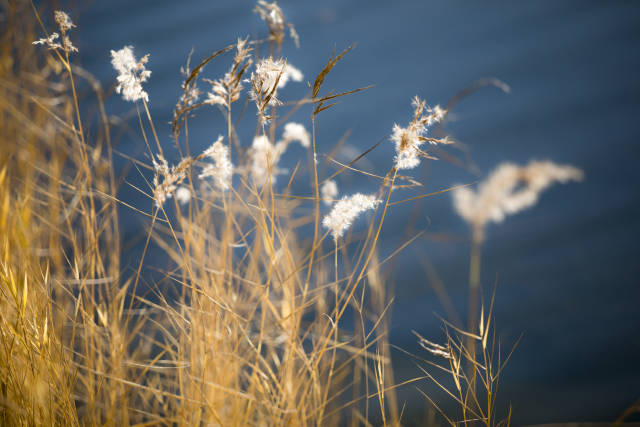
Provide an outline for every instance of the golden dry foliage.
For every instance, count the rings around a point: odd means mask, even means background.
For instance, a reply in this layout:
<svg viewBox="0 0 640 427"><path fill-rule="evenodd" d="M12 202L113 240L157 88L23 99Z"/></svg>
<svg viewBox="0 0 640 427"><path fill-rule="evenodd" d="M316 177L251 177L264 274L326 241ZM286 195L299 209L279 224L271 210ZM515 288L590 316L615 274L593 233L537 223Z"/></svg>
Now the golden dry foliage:
<svg viewBox="0 0 640 427"><path fill-rule="evenodd" d="M124 357L126 344L119 301L123 301L126 287L113 286L119 275L119 241L108 129L103 110L100 117L102 124L89 142L81 125L83 119L76 90L77 79L87 73L71 64L66 49L43 50L31 45L42 32L29 2L2 2L8 24L2 31L0 74L0 155L1 185L0 244L2 248L0 271L0 400L0 419L8 424L73 425L82 421L123 420L122 406L127 404L123 384L111 381L111 377L123 376L120 360ZM81 84L95 91L94 95L101 101L100 86L91 79Z"/></svg>
<svg viewBox="0 0 640 427"><path fill-rule="evenodd" d="M420 358L424 365L419 368L446 396L454 401L459 409L457 414L445 414L429 395L420 389L417 389L440 413L447 423L453 427L461 425L483 425L487 427L502 427L510 425L512 413L510 406L506 413L502 413L497 406L497 397L501 374L517 345L519 339L505 356L497 339L493 319L494 298L492 298L488 312L481 308L478 324L478 332L461 329L444 320L446 341L443 345L432 342L415 332L421 347L435 357L437 361ZM443 374L449 380L439 379ZM435 370L436 374L431 373Z"/></svg>
<svg viewBox="0 0 640 427"><path fill-rule="evenodd" d="M172 421L182 425L209 423L220 425L337 425L347 416L356 422L369 418L369 400L382 402L394 393L391 381L377 378L374 368L389 365L387 335L379 333L383 324L386 299L383 288L376 282L376 300L364 300L363 294L371 292L364 279L373 271L377 241L384 216L371 222L355 256L347 252L348 239L338 242L321 230L317 170L314 166L310 172L315 177L308 187L316 196L295 196L290 193L294 179L306 179L296 168L287 183L277 186L272 177L278 158L271 150L284 150L289 141L287 136L275 145L270 141L262 120L258 117L258 124L263 126L256 138L269 149L242 148L235 128L227 128L228 147L239 150L238 158L247 162L233 167L236 178L232 186L195 178L195 174L171 172L171 167L156 166L156 172L167 176L174 184L176 197L158 199L153 188L147 189L157 208L153 212L154 239L172 259L176 269L167 273L168 282L179 296L177 306L165 301L167 292L158 285L155 290L162 303L156 305L150 300L140 301L154 307L156 323L163 325L164 340L154 340L157 356L148 366L148 381L158 388L170 384L175 394L156 392L154 405ZM223 139L218 138L206 156L198 155L190 166L209 156L218 159L214 164L203 162L202 169L221 168L230 170L231 166L219 149ZM354 335L342 330L339 326L350 312L356 316L360 330ZM397 405L376 405L391 423L399 422ZM266 181L254 177L255 162L264 162ZM311 150L301 160L314 164L315 135L312 131ZM183 185L191 196L180 203L177 194L177 184ZM227 125L232 123L232 108L220 109ZM381 184L379 195L388 201L389 191ZM303 132L298 132L303 147L308 144ZM310 226L313 230L313 239L304 238ZM391 172L382 182L387 183L393 179ZM173 129L189 129L187 123ZM279 83L277 75L270 91ZM270 114L277 118L275 106ZM366 385L360 372L366 376Z"/></svg>
<svg viewBox="0 0 640 427"><path fill-rule="evenodd" d="M338 245L321 233L318 196L310 215L303 198L292 197L285 182L281 190L270 184L257 188L247 173L241 171L240 184L228 191L219 190L192 173L213 151L191 158L185 155L177 167L168 167L146 104L142 102L147 121L140 126L152 128L156 177L156 187L164 185L165 199L135 209L150 220L145 249L152 244L159 245L173 262L162 281L151 285L151 296L138 293L145 255L131 278L121 272L116 187L112 166L109 122L103 109L103 92L98 82L74 64L70 21L57 30L69 39L66 44L45 43L52 40L39 16L26 1L6 3L11 25L3 30L0 84L0 238L3 250L0 268L0 418L4 424L72 425L85 424L127 425L142 422L177 425L333 425L347 417L355 421L369 418L369 401L381 401L393 392L390 382L377 380L374 374L390 363L385 335L377 332L384 321L363 298L381 224L372 221L355 260L346 252L346 240ZM353 312L361 324L355 335L341 331L342 318ZM188 207L183 209L173 195L179 183L187 194ZM177 113L176 139L188 129L187 116ZM383 288L377 284L375 308L387 309ZM229 138L235 138L230 107L225 110ZM99 106L97 117L87 117L84 102ZM314 240L304 239L303 229L315 221ZM398 422L398 413L394 403L383 417ZM198 78L202 63L194 68L189 80ZM33 46L33 42L44 35L44 46ZM240 78L246 67L231 67ZM338 266L338 251L342 251L345 265ZM83 123L99 123L88 132ZM158 188L149 188L150 199Z"/></svg>
<svg viewBox="0 0 640 427"><path fill-rule="evenodd" d="M359 171L354 164L377 146L379 142L346 165L327 157L339 169L331 174L320 161L315 129L320 115L344 97L368 88L321 94L326 77L352 47L331 56L314 81L309 97L296 102L270 102L288 80L302 81L302 73L281 58L249 58L260 44L269 43L269 55L280 55L286 27L295 43L299 37L275 2L259 1L255 12L267 23L270 36L264 40L243 39L182 70L185 78L172 122L172 141L161 140L149 110L143 84L151 77L152 63L148 55L137 60L130 45L110 53L119 75L114 90L134 103L150 164L134 161L150 203L133 207L118 198L112 158L110 122L104 109L102 86L75 62L74 32L80 31L65 12L36 11L29 2L0 0L10 24L0 30L0 421L4 425L292 425L368 425L374 418L386 425L400 425L401 415L391 363L388 323L391 301L383 264L420 236L416 234L381 262L377 249L389 207L449 190L392 201L392 191L421 186L416 180L397 174L398 165L389 164L385 173ZM418 147L423 143L439 144L451 141L426 136L427 126L442 120L449 109L430 108L416 97L414 119L408 131L396 126L397 147L415 168L419 157L432 158ZM119 205L146 221L144 249L132 272L120 267ZM190 155L189 121L212 114L226 131L208 150ZM336 200L321 200L338 197L335 177L354 172L378 183L378 190L368 195L355 194ZM250 102L240 102L249 73L257 110L253 143L241 142L236 124ZM474 370L458 400L470 410L464 414L494 420L469 402L491 363ZM197 85L207 63L230 58L228 74L205 79L212 89L203 102ZM450 339L448 346L436 348L460 370L462 358L476 367L475 351L466 351L463 342ZM148 282L145 259L151 247L162 250L168 261L160 280ZM288 146L299 155L286 181L278 162ZM310 124L285 123L292 113L309 106ZM481 341L485 360L488 331L469 337ZM356 218L368 210L368 223ZM342 329L349 316L353 329ZM170 165L171 152L180 158Z"/></svg>

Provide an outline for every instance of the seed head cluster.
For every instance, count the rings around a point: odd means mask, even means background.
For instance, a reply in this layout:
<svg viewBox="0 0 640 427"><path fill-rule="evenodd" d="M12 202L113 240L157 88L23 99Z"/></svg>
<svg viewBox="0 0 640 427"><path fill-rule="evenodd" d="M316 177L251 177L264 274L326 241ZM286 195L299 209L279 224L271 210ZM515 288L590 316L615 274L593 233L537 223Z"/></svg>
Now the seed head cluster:
<svg viewBox="0 0 640 427"><path fill-rule="evenodd" d="M259 0L254 10L263 20L267 23L271 37L278 47L281 47L283 41L285 28L288 27L290 36L293 40L296 46L299 46L299 37L292 23L287 23L281 9L277 4L277 2L268 2L263 0Z"/></svg>
<svg viewBox="0 0 640 427"><path fill-rule="evenodd" d="M183 185L178 187L175 193L176 195L176 200L182 205L184 205L188 203L191 199L191 192L189 188Z"/></svg>
<svg viewBox="0 0 640 427"><path fill-rule="evenodd" d="M191 53L188 58L187 63L184 67L181 67L180 71L185 80L183 81L182 86L183 91L176 105L175 111L180 111L197 103L202 93L200 89L198 88L196 79L189 81L189 77L191 72L190 65Z"/></svg>
<svg viewBox="0 0 640 427"><path fill-rule="evenodd" d="M68 31L75 26L67 13L58 10L54 12L54 18L59 27L61 31L65 32Z"/></svg>
<svg viewBox="0 0 640 427"><path fill-rule="evenodd" d="M229 110L231 104L239 99L243 89L242 80L243 74L253 62L249 56L252 50L249 45L247 38L243 39L239 38L236 44L236 54L231 68L222 78L215 80L203 79L211 85L211 89L207 94L207 98L205 102L212 105L222 105Z"/></svg>
<svg viewBox="0 0 640 427"><path fill-rule="evenodd" d="M308 148L311 146L310 136L304 125L294 122L290 122L284 125L284 131L282 137L284 141L288 142L292 142L296 141L300 143L303 147Z"/></svg>
<svg viewBox="0 0 640 427"><path fill-rule="evenodd" d="M323 203L330 206L338 196L338 188L337 183L333 180L328 180L321 186L320 190L321 196Z"/></svg>
<svg viewBox="0 0 640 427"><path fill-rule="evenodd" d="M67 53L78 52L78 49L73 45L66 33L75 26L71 20L67 13L58 10L54 12L54 19L60 30L61 35L56 32L51 33L48 37L40 39L31 43L35 45L43 45L48 47L49 49L54 50L60 49Z"/></svg>
<svg viewBox="0 0 640 427"><path fill-rule="evenodd" d="M472 225L482 227L490 221L501 222L508 215L513 214L534 205L537 201L540 193L555 182L564 183L571 181L579 181L583 179L583 171L568 165L559 165L549 161L532 161L526 166L520 166L510 163L504 163L498 166L480 186L476 192L466 187L458 188L453 192L454 207L459 215Z"/></svg>
<svg viewBox="0 0 640 427"><path fill-rule="evenodd" d="M148 103L148 94L142 89L142 83L146 81L151 74L151 70L146 70L145 65L148 61L148 54L138 61L135 59L132 46L125 46L121 49L116 51L111 50L111 62L114 68L118 71L116 92L121 94L125 100L134 102L141 99Z"/></svg>
<svg viewBox="0 0 640 427"><path fill-rule="evenodd" d="M233 165L230 158L229 148L222 143L223 137L220 135L216 141L207 149L203 152L203 156L214 162L212 163L208 163L203 169L199 177L200 179L213 178L217 186L222 190L227 190L230 188L233 171Z"/></svg>
<svg viewBox="0 0 640 427"><path fill-rule="evenodd" d="M268 182L275 183L278 175L285 173L288 170L278 167L279 160L292 142L299 142L302 147L306 148L310 148L310 136L304 125L293 122L285 123L282 139L275 144L272 143L266 135L260 135L254 138L250 153L251 161L250 172L255 184L259 186L264 186Z"/></svg>
<svg viewBox="0 0 640 427"><path fill-rule="evenodd" d="M268 121L269 117L265 115L265 111L268 106L276 106L281 104L277 97L277 90L285 87L289 80L298 81L302 81L303 75L298 69L288 64L282 59L274 59L270 57L256 62L255 70L251 75L250 80L252 87L250 94L251 99L255 101L260 117Z"/></svg>
<svg viewBox="0 0 640 427"><path fill-rule="evenodd" d="M153 183L154 189L153 199L157 207L161 207L167 199L172 197L172 193L177 189L179 184L183 182L186 177L186 173L193 161L191 157L184 157L177 166L170 166L162 154L157 155L158 160L153 159L153 164L155 171Z"/></svg>
<svg viewBox="0 0 640 427"><path fill-rule="evenodd" d="M268 182L275 183L277 176L287 171L278 167L278 163L282 154L287 147L283 145L275 145L271 143L266 135L260 135L255 137L250 151L251 161L250 173L255 184L259 186L264 186Z"/></svg>
<svg viewBox="0 0 640 427"><path fill-rule="evenodd" d="M420 163L420 157L435 159L434 157L427 154L420 148L424 142L429 142L434 145L448 143L446 139L427 138L426 135L429 127L439 122L444 118L446 111L438 106L432 108L428 108L425 102L416 96L413 101L414 111L414 116L410 124L405 129L394 123L391 139L394 143L396 152L395 161L395 165L398 170L403 169L411 169L417 167Z"/></svg>
<svg viewBox="0 0 640 427"><path fill-rule="evenodd" d="M335 240L341 237L344 233L352 224L355 219L362 213L368 210L373 209L381 202L375 195L366 195L359 193L349 196L345 196L335 204L329 214L324 217L322 222L324 227L329 229Z"/></svg>

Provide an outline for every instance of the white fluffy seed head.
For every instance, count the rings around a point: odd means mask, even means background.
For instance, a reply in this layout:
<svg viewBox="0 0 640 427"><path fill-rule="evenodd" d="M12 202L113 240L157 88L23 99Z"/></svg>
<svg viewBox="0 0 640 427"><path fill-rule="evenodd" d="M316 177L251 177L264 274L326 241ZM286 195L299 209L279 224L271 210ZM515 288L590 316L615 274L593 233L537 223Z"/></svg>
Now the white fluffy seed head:
<svg viewBox="0 0 640 427"><path fill-rule="evenodd" d="M153 196L156 206L161 207L168 198L171 198L172 193L176 191L177 187L186 177L186 171L193 161L190 157L183 158L177 166L170 166L163 156L160 154L157 156L158 160L153 159L153 164L155 171L153 183L154 185L154 192Z"/></svg>
<svg viewBox="0 0 640 427"><path fill-rule="evenodd" d="M328 180L322 185L320 190L322 199L324 204L329 205L333 204L334 200L338 197L338 188L337 183L333 180Z"/></svg>
<svg viewBox="0 0 640 427"><path fill-rule="evenodd" d="M279 80L277 88L279 89L284 88L287 83L291 80L297 82L301 82L304 77L301 71L292 65L287 62L284 68L284 70Z"/></svg>
<svg viewBox="0 0 640 427"><path fill-rule="evenodd" d="M477 193L466 187L459 188L453 191L454 208L459 215L469 223L476 227L482 227L489 222L501 222L508 215L516 213L537 203L540 193L555 182L564 183L571 181L579 181L583 179L583 173L580 169L567 165L558 165L549 161L532 161L526 166L520 166L509 163L504 163L498 166L478 188Z"/></svg>
<svg viewBox="0 0 640 427"><path fill-rule="evenodd" d="M113 66L119 74L117 78L118 83L116 87L116 92L121 93L124 99L128 101L136 101L142 99L148 103L148 94L143 90L142 85L151 75L151 71L145 69L145 65L148 61L148 55L145 55L139 62L135 59L132 46L125 46L117 51L111 50L111 62Z"/></svg>
<svg viewBox="0 0 640 427"><path fill-rule="evenodd" d="M231 68L222 78L215 80L203 79L207 82L211 84L211 90L207 93L207 97L204 102L211 105L221 105L228 109L231 103L235 102L239 99L243 89L242 80L242 75L252 62L251 58L249 58L252 49L248 44L248 38L243 39L238 38L236 45L236 53Z"/></svg>
<svg viewBox="0 0 640 427"><path fill-rule="evenodd" d="M181 186L177 188L176 193L176 199L181 205L185 205L186 204L190 201L191 197L191 192L188 187L184 186Z"/></svg>
<svg viewBox="0 0 640 427"><path fill-rule="evenodd" d="M67 13L59 10L54 12L54 18L59 27L60 27L61 31L65 32L69 30L73 27L75 27Z"/></svg>
<svg viewBox="0 0 640 427"><path fill-rule="evenodd" d="M270 57L258 61L255 65L255 69L252 73L250 79L252 86L250 93L251 99L255 101L261 115L267 106L276 106L281 103L277 97L277 91L285 86L289 80L297 81L301 81L303 77L302 73L296 68L288 64L282 59L274 59Z"/></svg>
<svg viewBox="0 0 640 427"><path fill-rule="evenodd" d="M263 186L269 181L274 184L277 176L286 172L288 170L277 167L280 159L287 149L290 143L296 141L306 148L310 147L310 136L304 126L298 123L290 122L285 125L281 141L280 139L274 146L266 135L260 135L254 138L250 153L251 163L250 172L255 183L259 186Z"/></svg>
<svg viewBox="0 0 640 427"><path fill-rule="evenodd" d="M56 32L51 33L48 38L42 38L33 42L34 45L44 45L53 50L58 49L62 49L67 53L78 52L78 49L73 45L66 33L75 26L69 17L65 12L59 10L54 12L54 19L60 29L62 36ZM60 42L56 41L60 38Z"/></svg>
<svg viewBox="0 0 640 427"><path fill-rule="evenodd" d="M196 84L190 84L185 87L183 85L183 93L180 97L178 102L177 107L181 107L183 108L191 106L195 104L198 100L202 92L199 89Z"/></svg>
<svg viewBox="0 0 640 427"><path fill-rule="evenodd" d="M309 133L303 125L295 122L290 122L284 125L284 131L282 137L286 142L298 141L304 148L309 148L311 144L311 141Z"/></svg>
<svg viewBox="0 0 640 427"><path fill-rule="evenodd" d="M420 157L433 158L422 151L421 147L427 139L431 144L448 143L447 139L425 138L429 127L439 122L444 118L446 111L438 106L431 108L427 107L425 101L416 96L412 101L414 112L413 118L409 125L405 128L394 123L391 139L394 142L396 154L395 159L395 165L398 170L416 168L420 163Z"/></svg>
<svg viewBox="0 0 640 427"><path fill-rule="evenodd" d="M278 167L278 163L282 154L286 148L286 144L281 143L274 146L269 140L266 135L260 135L255 137L250 151L251 161L250 173L256 185L261 186L265 185L269 181L274 185L277 175L284 173L286 171Z"/></svg>
<svg viewBox="0 0 640 427"><path fill-rule="evenodd" d="M259 0L254 10L255 13L259 14L262 19L267 23L269 30L271 36L278 46L280 46L284 37L284 29L287 24L283 13L276 1L272 2L271 3L263 0ZM297 33L296 34L294 29L292 36L297 45ZM289 28L293 28L292 24L288 24Z"/></svg>
<svg viewBox="0 0 640 427"><path fill-rule="evenodd" d="M219 188L224 191L229 189L231 185L231 180L233 172L233 165L230 158L229 152L229 148L223 144L223 138L221 134L216 141L207 149L202 154L214 162L204 166L199 178L204 179L211 177Z"/></svg>
<svg viewBox="0 0 640 427"><path fill-rule="evenodd" d="M396 152L395 163L397 169L411 169L417 167L420 162L419 153L420 153L419 149L423 142L419 138L419 134L409 128L403 128L396 124L394 124L391 139L394 143Z"/></svg>
<svg viewBox="0 0 640 427"><path fill-rule="evenodd" d="M191 56L193 51L188 55L187 64L179 69L185 80L181 84L183 91L177 103L176 107L176 111L180 110L186 107L192 106L197 102L199 98L202 93L197 86L197 79L194 79L188 82L189 77L191 72L190 65Z"/></svg>
<svg viewBox="0 0 640 427"><path fill-rule="evenodd" d="M34 45L44 45L48 47L50 49L61 49L62 45L56 41L60 36L57 32L52 32L48 38L42 38L31 43Z"/></svg>
<svg viewBox="0 0 640 427"><path fill-rule="evenodd" d="M221 105L227 107L228 105L228 90L224 84L224 80L220 79L215 81L204 79L211 84L211 90L207 94L206 103L212 105Z"/></svg>
<svg viewBox="0 0 640 427"><path fill-rule="evenodd" d="M272 58L266 58L256 63L254 72L252 72L250 79L253 87L250 93L251 97L258 105L259 110L267 105L279 105L276 91L279 84L279 76L281 79L284 72L285 64L282 59L275 60Z"/></svg>
<svg viewBox="0 0 640 427"><path fill-rule="evenodd" d="M370 209L374 209L381 201L374 195L365 195L357 193L353 195L344 197L336 203L330 213L323 218L323 226L329 229L335 240L341 237L344 233L352 224L355 219L363 212Z"/></svg>

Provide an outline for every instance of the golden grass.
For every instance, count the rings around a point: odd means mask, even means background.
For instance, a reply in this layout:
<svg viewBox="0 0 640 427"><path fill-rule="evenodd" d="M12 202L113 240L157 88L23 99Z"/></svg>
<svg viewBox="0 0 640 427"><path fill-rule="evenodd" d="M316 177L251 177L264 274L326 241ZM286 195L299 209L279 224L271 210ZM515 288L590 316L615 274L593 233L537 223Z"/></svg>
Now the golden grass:
<svg viewBox="0 0 640 427"><path fill-rule="evenodd" d="M150 186L137 189L150 197L148 206L130 206L119 200L113 168L110 125L103 107L104 94L99 83L76 65L66 49L48 50L31 45L44 30L38 15L27 2L4 2L10 26L2 32L0 76L0 246L0 422L4 425L339 425L367 425L376 418L386 425L400 425L402 411L391 366L388 321L392 299L379 269L390 259L379 260L378 246L386 213L391 206L432 194L392 202L392 189L418 186L417 182L399 175L393 166L385 175L361 171L353 166L361 156L323 179L316 163L316 126L319 115L341 98L366 88L322 95L324 79L351 48L331 57L314 82L308 98L291 104L295 110L311 104L311 151L294 169L287 181L256 186L249 175L250 154L236 136L233 100L229 97L222 116L227 126L226 142L239 163L231 190L224 192L196 178L203 156L189 157L189 115L206 104L178 105L173 123L174 142L183 156L178 168L192 197L184 207L174 197L155 205L150 165L135 164ZM320 186L326 181L346 172L364 173L379 181L378 198L382 201L363 232L333 240L321 227ZM490 315L481 336L461 332L481 342L483 360L475 360L475 351L450 335L446 348L456 386L452 395L463 408L463 420L483 419L486 425L495 425L495 373L488 340ZM144 251L132 275L126 276L120 265L119 204L148 220ZM145 285L151 292L140 292L146 255L151 244L160 247L171 261L159 282ZM147 103L137 103L140 130L152 159L161 158L169 143L159 140ZM185 92L196 83L206 63L237 48L234 44L211 55L186 74ZM96 118L81 108L77 85L91 88ZM271 53L280 53L284 29L270 25L271 38L251 43L269 43ZM257 133L275 138L280 121L259 124ZM293 195L291 189L295 180L307 180L309 195ZM277 108L266 99L259 117L277 117ZM487 405L480 404L476 383L485 384ZM239 82L248 67L237 62L232 68ZM353 330L342 329L346 316L353 316ZM464 359L471 367L469 378L459 369ZM82 123L97 122L89 131Z"/></svg>

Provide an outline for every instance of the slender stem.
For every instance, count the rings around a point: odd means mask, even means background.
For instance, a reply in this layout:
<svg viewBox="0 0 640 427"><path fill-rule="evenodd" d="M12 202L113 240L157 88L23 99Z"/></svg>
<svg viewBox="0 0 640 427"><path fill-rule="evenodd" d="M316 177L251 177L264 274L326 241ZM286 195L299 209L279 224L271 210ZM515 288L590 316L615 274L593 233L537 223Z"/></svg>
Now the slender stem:
<svg viewBox="0 0 640 427"><path fill-rule="evenodd" d="M334 257L335 280L336 290L336 299L338 294L338 290L337 286L339 282L338 277L338 247L337 238L335 238L334 241L335 246ZM337 299L336 302L337 304Z"/></svg>
<svg viewBox="0 0 640 427"><path fill-rule="evenodd" d="M312 123L312 155L311 162L313 171L314 211L314 234L313 241L309 258L309 262L304 286L303 293L303 298L306 298L307 293L310 281L312 268L314 261L315 252L319 236L320 211L319 206L319 188L318 171L316 161L316 146L315 115L313 112L311 117Z"/></svg>
<svg viewBox="0 0 640 427"><path fill-rule="evenodd" d="M469 299L468 328L470 333L477 333L478 316L478 312L480 300L480 275L481 253L481 249L483 238L483 229L478 226L473 226L469 273Z"/></svg>
<svg viewBox="0 0 640 427"><path fill-rule="evenodd" d="M483 226L473 225L469 274L469 301L467 325L468 331L473 334L478 334L478 322L480 298L480 277L481 255L481 249L483 238ZM476 340L470 336L467 339L467 349L470 359L467 368L467 377L469 380L469 387L472 394L475 395L476 385L476 368L475 364L476 356Z"/></svg>
<svg viewBox="0 0 640 427"><path fill-rule="evenodd" d="M231 110L231 96L229 93L227 100L227 131L228 129L227 141L229 148L229 155L231 158L232 138L232 131Z"/></svg>
<svg viewBox="0 0 640 427"><path fill-rule="evenodd" d="M154 123L151 117L147 102L143 99L143 105L154 137L154 139L158 148L160 155L164 156L162 148L158 138Z"/></svg>

